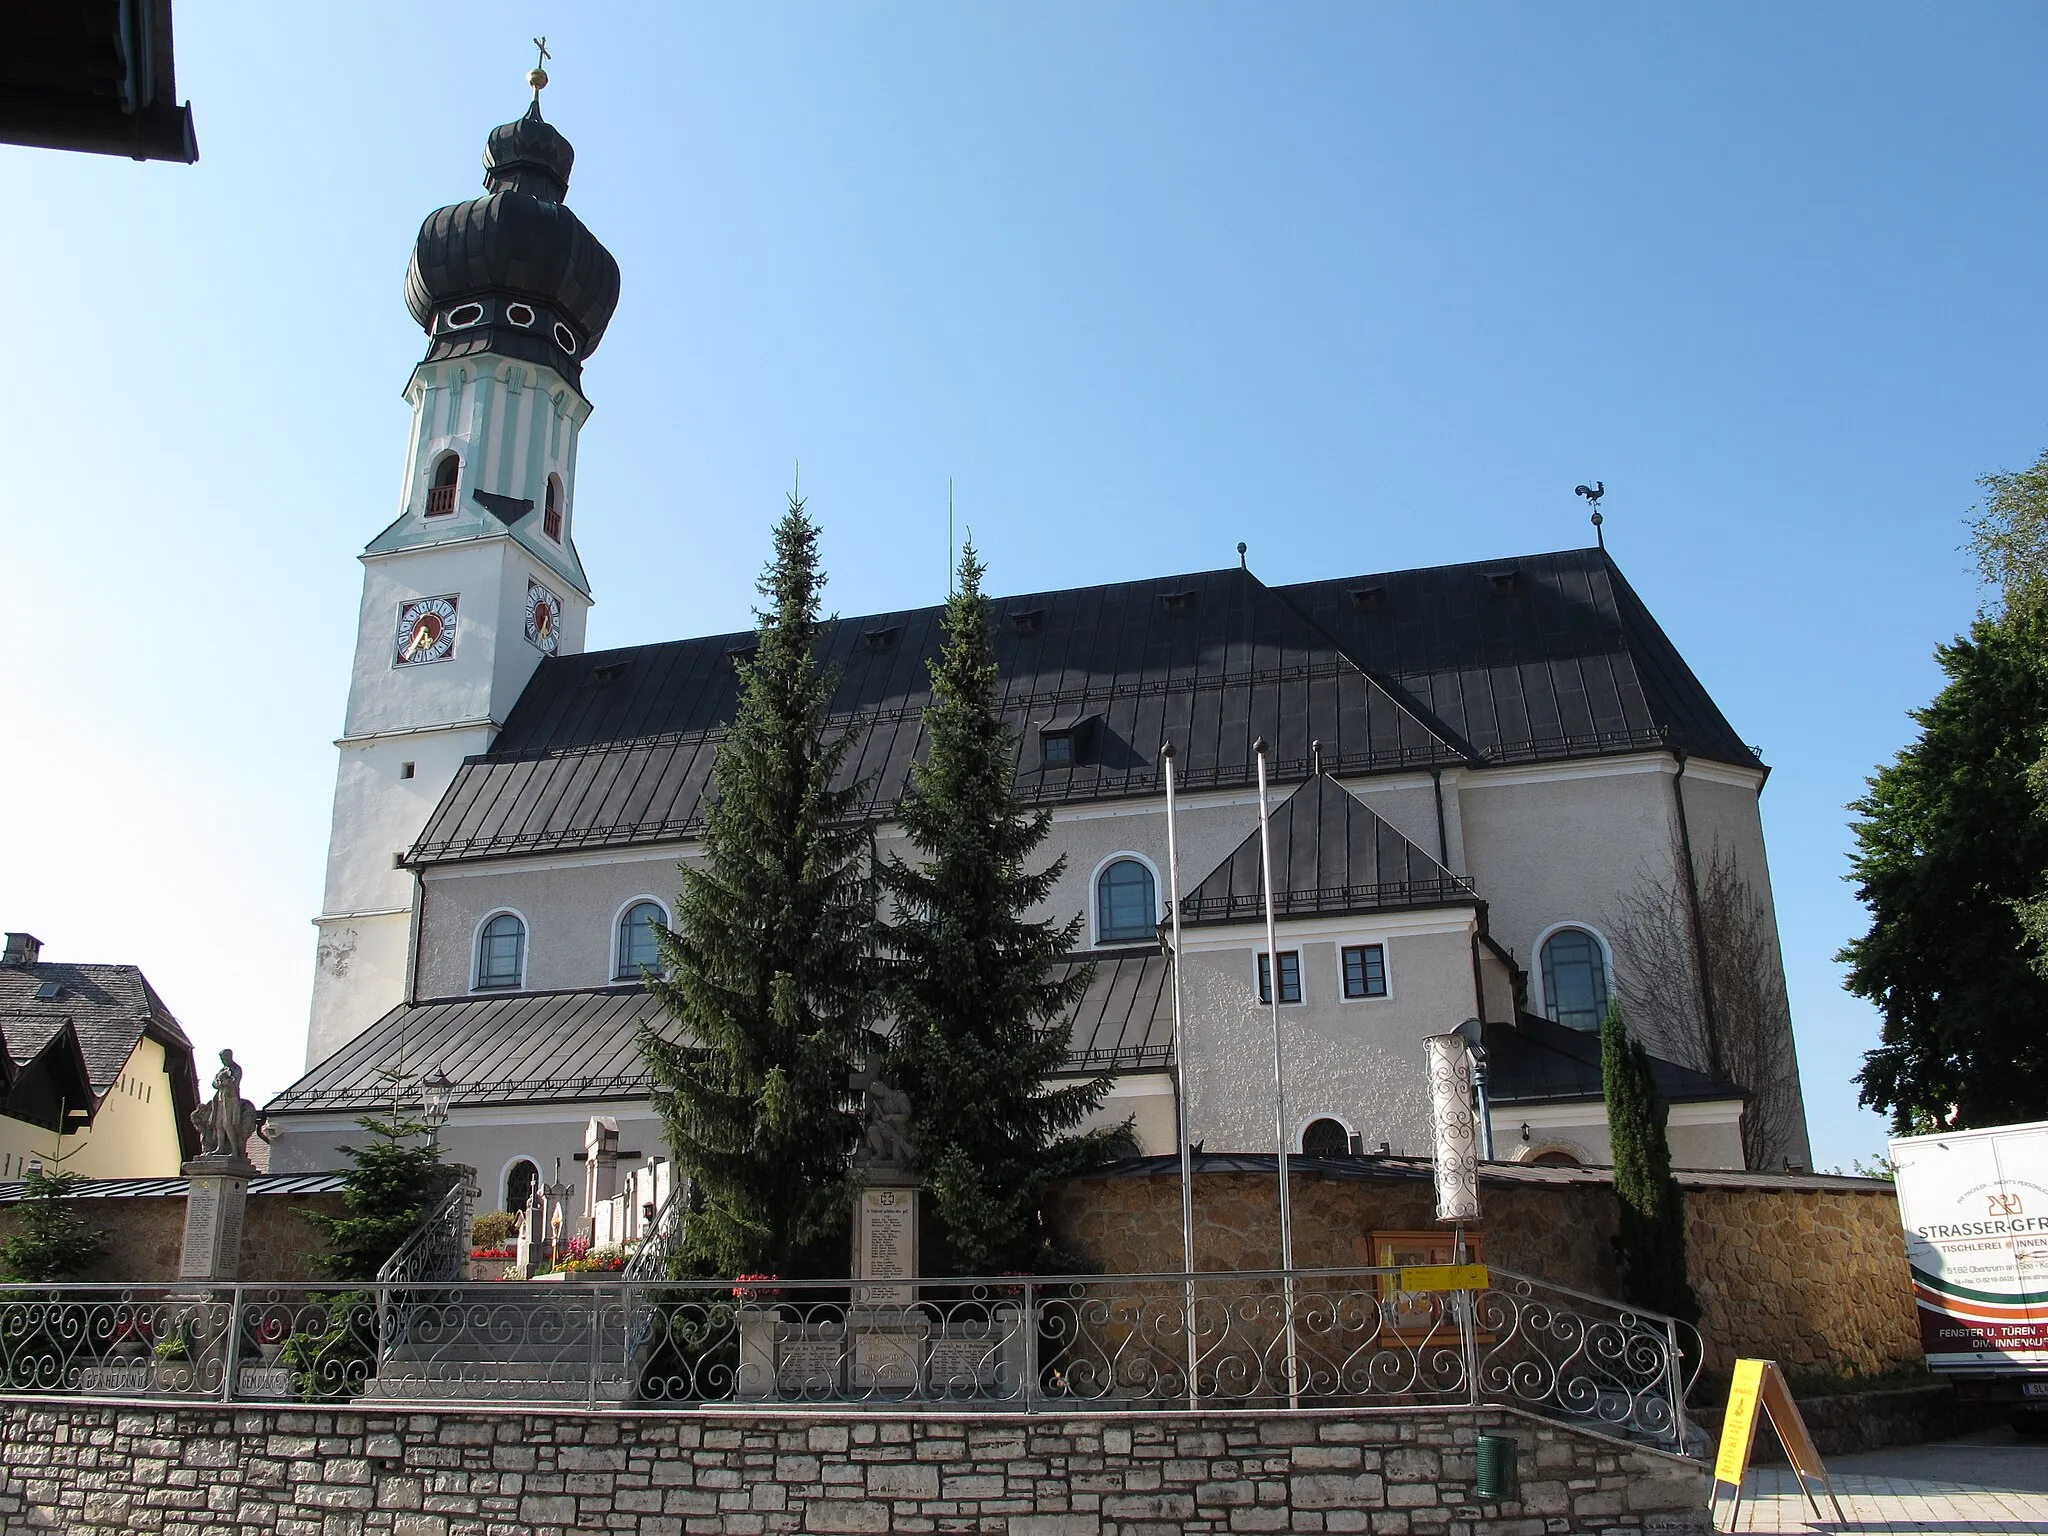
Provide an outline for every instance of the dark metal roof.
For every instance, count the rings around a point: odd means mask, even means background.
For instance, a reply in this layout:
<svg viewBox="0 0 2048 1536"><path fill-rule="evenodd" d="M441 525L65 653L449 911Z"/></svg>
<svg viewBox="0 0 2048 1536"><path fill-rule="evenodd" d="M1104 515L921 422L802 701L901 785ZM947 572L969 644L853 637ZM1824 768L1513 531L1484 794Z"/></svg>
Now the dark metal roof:
<svg viewBox="0 0 2048 1536"><path fill-rule="evenodd" d="M269 1102L266 1114L367 1110L390 1102L389 1066L402 1060L412 1072L439 1068L455 1085L454 1104L559 1103L640 1098L651 1089L637 1034L644 1024L668 1032L659 1002L635 984L611 988L443 999L394 1009ZM1163 1070L1171 1063L1171 1009L1164 956L1132 949L1070 959L1069 968L1095 962L1094 976L1074 1012L1068 1073Z"/></svg>
<svg viewBox="0 0 2048 1536"><path fill-rule="evenodd" d="M1524 1011L1512 1025L1496 1022L1486 1024L1489 1096L1496 1106L1603 1098L1600 1034L1576 1029ZM1650 1061L1655 1086L1667 1103L1741 1099L1747 1095L1734 1083L1651 1054Z"/></svg>
<svg viewBox="0 0 2048 1536"><path fill-rule="evenodd" d="M1438 863L1327 775L1318 774L1299 787L1270 815L1275 917L1283 918L1454 905L1477 905L1471 884ZM1184 899L1184 924L1247 922L1264 916L1260 836L1256 828Z"/></svg>
<svg viewBox="0 0 2048 1536"><path fill-rule="evenodd" d="M1240 787L1253 781L1252 741L1267 738L1275 783L1307 779L1315 741L1325 770L1340 777L1434 766L1581 757L1669 745L1753 768L1756 763L1603 553L1597 549L1271 589L1240 568L1006 598L992 604L1004 715L1017 740L1019 788L1033 801L1065 802L1158 792L1158 743L1173 738L1185 787ZM734 655L750 652L756 636L746 632L542 660L489 754L465 761L408 857L421 864L536 852L678 840L698 831L715 750L734 711ZM838 673L830 728L855 735L844 782L868 781L870 809L893 806L922 747L921 719L942 608L841 619L827 626L821 652ZM1038 727L1093 716L1073 763L1048 767L1039 756Z"/></svg>
<svg viewBox="0 0 2048 1536"><path fill-rule="evenodd" d="M1373 674L1482 761L1492 763L1578 757L1664 746L1751 768L1759 765L1604 550L1594 548L1298 584L1277 589Z"/></svg>
<svg viewBox="0 0 2048 1536"><path fill-rule="evenodd" d="M102 0L39 0L0 8L0 141L37 147L120 155L139 160L197 161L197 151L190 108L176 101L171 0L141 0L114 5Z"/></svg>
<svg viewBox="0 0 2048 1536"><path fill-rule="evenodd" d="M65 1197L69 1199L175 1197L184 1199L189 1193L189 1179L182 1177L83 1178ZM345 1189L345 1175L337 1171L299 1174L259 1174L248 1181L247 1193L252 1196L337 1193ZM17 1181L0 1184L0 1205L24 1198L25 1184Z"/></svg>
<svg viewBox="0 0 2048 1536"><path fill-rule="evenodd" d="M1092 958L1095 968L1089 987L1074 1011L1068 1073L1165 1071L1173 1064L1171 970L1166 956L1156 948L1108 951L1070 963L1085 964Z"/></svg>
<svg viewBox="0 0 2048 1536"><path fill-rule="evenodd" d="M1019 789L1032 801L1063 802L1154 792L1159 786L1158 744L1173 738L1183 786L1242 785L1253 776L1252 742L1263 735L1275 748L1273 770L1282 780L1307 777L1313 740L1332 771L1360 772L1466 762L1466 757L1358 668L1319 630L1247 572L1230 570L1000 599L992 604L1003 713L1016 739ZM466 761L409 855L419 863L677 839L697 831L715 751L735 706L734 654L750 651L756 636L744 633L542 660L489 754ZM893 806L922 747L922 716L943 610L937 607L836 621L826 627L821 653L838 674L830 727L857 737L844 769L844 782L869 781L871 807ZM1074 763L1049 767L1039 759L1037 725L1096 715ZM868 634L895 629L894 643L874 648Z"/></svg>

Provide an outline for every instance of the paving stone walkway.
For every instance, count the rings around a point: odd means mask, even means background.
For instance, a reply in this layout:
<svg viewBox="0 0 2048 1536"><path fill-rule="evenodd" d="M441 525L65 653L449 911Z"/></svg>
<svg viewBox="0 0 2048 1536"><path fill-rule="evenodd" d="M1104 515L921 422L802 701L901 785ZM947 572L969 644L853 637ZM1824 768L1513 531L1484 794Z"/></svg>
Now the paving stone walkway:
<svg viewBox="0 0 2048 1536"><path fill-rule="evenodd" d="M1799 1491L1799 1483L1787 1467L1765 1467L1753 1471L1736 1530L1799 1536L1810 1533L1867 1532L1876 1533L1932 1532L1944 1536L1973 1536L1977 1533L2048 1532L2048 1441L2020 1438L2007 1431L1991 1431L1960 1440L1835 1458L1827 1464L1846 1521L1836 1522L1832 1505L1821 1495L1823 1518L1816 1519Z"/></svg>

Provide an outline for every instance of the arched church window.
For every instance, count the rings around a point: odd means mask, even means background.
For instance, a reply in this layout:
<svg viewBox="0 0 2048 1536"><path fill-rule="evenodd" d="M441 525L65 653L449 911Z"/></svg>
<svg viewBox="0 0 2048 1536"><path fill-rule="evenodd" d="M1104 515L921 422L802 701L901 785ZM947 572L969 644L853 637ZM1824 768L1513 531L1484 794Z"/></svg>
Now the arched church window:
<svg viewBox="0 0 2048 1536"><path fill-rule="evenodd" d="M652 970L658 966L655 927L666 922L666 913L654 901L641 901L628 908L619 921L615 980L639 980L644 969Z"/></svg>
<svg viewBox="0 0 2048 1536"><path fill-rule="evenodd" d="M514 989L520 985L523 969L526 929L522 920L513 913L500 913L485 923L479 935L475 987L479 989Z"/></svg>
<svg viewBox="0 0 2048 1536"><path fill-rule="evenodd" d="M460 468L459 455L447 451L436 461L427 495L426 516L434 517L452 514L455 510L455 497Z"/></svg>
<svg viewBox="0 0 2048 1536"><path fill-rule="evenodd" d="M1342 1123L1332 1118L1325 1117L1312 1120L1302 1133L1302 1155L1306 1157L1325 1158L1340 1158L1348 1155L1350 1144L1349 1134Z"/></svg>
<svg viewBox="0 0 2048 1536"><path fill-rule="evenodd" d="M562 534L562 484L559 476L551 473L547 479L545 490L543 531L551 540L560 541Z"/></svg>
<svg viewBox="0 0 2048 1536"><path fill-rule="evenodd" d="M1151 939L1156 936L1158 913L1154 881L1150 870L1136 858L1121 858L1108 865L1097 878L1097 943L1114 943Z"/></svg>
<svg viewBox="0 0 2048 1536"><path fill-rule="evenodd" d="M539 1182L539 1171L536 1164L528 1159L521 1159L514 1162L506 1173L503 1208L506 1212L519 1213L531 1204Z"/></svg>
<svg viewBox="0 0 2048 1536"><path fill-rule="evenodd" d="M1549 1018L1568 1027L1589 1031L1599 1029L1609 1002L1605 953L1599 939L1584 929L1566 926L1553 932L1542 944L1540 959L1545 1009Z"/></svg>

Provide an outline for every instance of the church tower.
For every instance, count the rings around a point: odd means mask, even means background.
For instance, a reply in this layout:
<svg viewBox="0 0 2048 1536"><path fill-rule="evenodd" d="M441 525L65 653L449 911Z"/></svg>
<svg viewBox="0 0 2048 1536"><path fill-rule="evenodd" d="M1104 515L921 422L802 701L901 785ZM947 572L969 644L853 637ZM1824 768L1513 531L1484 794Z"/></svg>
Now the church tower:
<svg viewBox="0 0 2048 1536"><path fill-rule="evenodd" d="M573 543L578 432L592 409L580 389L582 365L599 344L619 297L618 263L565 205L574 149L539 112L545 73L534 70L534 104L522 118L491 130L483 155L486 195L434 211L420 227L406 278L406 302L429 342L404 391L413 410L398 517L365 548L363 594L334 804L307 1050L308 1065L326 1057L406 997L414 880L400 861L465 756L486 751L542 657L582 651L591 591Z"/></svg>

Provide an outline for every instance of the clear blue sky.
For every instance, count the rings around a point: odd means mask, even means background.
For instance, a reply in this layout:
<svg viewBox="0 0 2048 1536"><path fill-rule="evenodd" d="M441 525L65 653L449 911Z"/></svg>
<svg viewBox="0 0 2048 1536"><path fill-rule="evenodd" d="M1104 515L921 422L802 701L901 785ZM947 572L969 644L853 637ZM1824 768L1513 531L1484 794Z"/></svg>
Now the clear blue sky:
<svg viewBox="0 0 2048 1536"><path fill-rule="evenodd" d="M1843 877L1847 800L1911 732L1904 712L1937 686L1930 648L1966 624L1980 599L1959 544L1978 473L2028 462L2048 440L2043 291L2048 13L2034 7L1021 4L518 4L181 5L177 57L204 158L192 169L0 147L9 356L0 408L9 625L0 922L40 933L54 958L139 961L205 1049L234 1044L262 1098L297 1070L363 545L395 512L407 414L398 393L423 344L400 299L410 240L428 210L475 193L484 132L524 109L530 34L548 32L556 57L545 109L578 146L571 202L622 262L625 297L585 380L597 412L583 440L577 536L598 593L592 646L739 628L793 460L825 529L831 602L848 613L933 601L944 591L946 478L1005 591L1227 565L1240 538L1269 582L1513 554L1586 542L1577 481L1604 478L1614 553L1743 735L1775 768L1763 800L1818 1161L1837 1164L1882 1145L1850 1082L1876 1027L1830 957L1864 921Z"/></svg>

